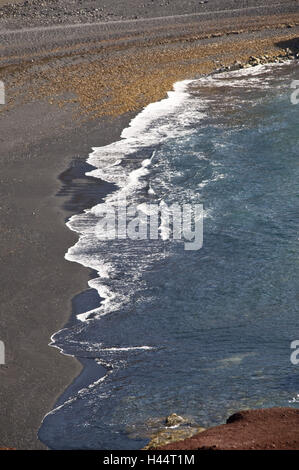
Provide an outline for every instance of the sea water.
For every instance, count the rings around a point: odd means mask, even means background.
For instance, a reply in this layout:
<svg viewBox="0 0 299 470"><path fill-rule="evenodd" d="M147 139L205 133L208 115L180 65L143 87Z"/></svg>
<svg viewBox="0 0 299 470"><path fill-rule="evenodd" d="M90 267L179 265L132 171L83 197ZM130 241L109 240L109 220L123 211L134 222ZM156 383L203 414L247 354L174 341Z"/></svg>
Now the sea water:
<svg viewBox="0 0 299 470"><path fill-rule="evenodd" d="M120 239L100 240L97 231L102 205L98 204L71 218L68 227L78 233L78 242L66 253L66 259L92 269L94 273L87 290L75 298L74 316L67 326L52 337L52 345L80 359L84 366L83 372L59 399L55 407L45 418L39 432L40 439L53 449L139 449L148 442L145 429L152 419L162 417L174 412L188 417L203 427L223 423L229 415L241 409L277 406L298 406L299 367L290 362L290 342L299 338L298 302L299 256L298 244L299 172L298 128L299 106L291 103L291 82L299 77L295 63L254 67L236 71L218 73L195 80L177 83L164 100L149 105L131 121L118 142L93 150L89 157L90 175L99 180L99 192L103 181L116 184L115 189L101 203L112 206L119 198L135 204L202 204L204 209L203 247L199 250L186 251L181 241L172 239L144 240Z"/></svg>

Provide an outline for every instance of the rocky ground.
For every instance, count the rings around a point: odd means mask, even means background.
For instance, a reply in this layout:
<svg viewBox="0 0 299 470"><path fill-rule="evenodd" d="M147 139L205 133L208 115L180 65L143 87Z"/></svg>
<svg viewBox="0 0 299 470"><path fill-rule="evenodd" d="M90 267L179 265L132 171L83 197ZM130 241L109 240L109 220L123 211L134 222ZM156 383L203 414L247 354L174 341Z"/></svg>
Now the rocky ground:
<svg viewBox="0 0 299 470"><path fill-rule="evenodd" d="M173 413L164 419L158 419L145 423L147 430L150 430L150 434L143 437L149 437L150 439L149 443L144 448L144 450L153 450L162 446L189 438L206 430L202 427L194 422L194 420Z"/></svg>
<svg viewBox="0 0 299 470"><path fill-rule="evenodd" d="M10 2L6 0L0 0L0 18L6 27L17 27L58 24L80 23L104 21L114 21L189 14L197 14L205 16L214 11L232 12L234 9L247 10L246 14L250 15L255 11L262 9L264 14L273 14L273 9L270 2L265 2L261 0L245 0L241 1L231 0L137 0L35 0L18 0ZM276 2L275 12L291 12L296 10L296 0Z"/></svg>
<svg viewBox="0 0 299 470"><path fill-rule="evenodd" d="M226 424L214 427L206 430L190 438L175 443L171 443L164 446L156 447L160 450L257 450L299 450L299 409L287 408L268 408L270 409L251 410L241 411L229 417Z"/></svg>

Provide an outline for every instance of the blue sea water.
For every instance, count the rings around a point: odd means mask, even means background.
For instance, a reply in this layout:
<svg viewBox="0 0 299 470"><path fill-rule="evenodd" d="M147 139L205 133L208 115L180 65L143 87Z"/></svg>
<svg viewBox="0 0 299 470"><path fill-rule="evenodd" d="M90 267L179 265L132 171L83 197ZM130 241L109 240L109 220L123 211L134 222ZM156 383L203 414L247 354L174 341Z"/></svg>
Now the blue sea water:
<svg viewBox="0 0 299 470"><path fill-rule="evenodd" d="M87 290L74 299L75 316L65 328L53 336L52 344L64 353L78 357L85 367L82 373L58 401L54 409L45 417L39 432L40 439L53 449L139 449L148 442L146 427L151 420L174 412L189 417L204 427L223 423L230 414L241 409L277 406L299 406L299 367L290 362L290 342L299 338L298 302L299 256L298 243L299 175L299 105L291 105L291 81L299 78L296 63L260 66L179 83L164 101L149 106L132 121L119 142L94 150L87 161L95 168L89 173L101 182L117 183L117 190L108 195L104 204L112 204L123 196L129 203L204 204L204 246L198 251L185 251L183 242L171 240L99 240L96 231L101 209L100 204L70 219L68 226L79 234L79 242L67 252L66 258L90 268L96 273Z"/></svg>

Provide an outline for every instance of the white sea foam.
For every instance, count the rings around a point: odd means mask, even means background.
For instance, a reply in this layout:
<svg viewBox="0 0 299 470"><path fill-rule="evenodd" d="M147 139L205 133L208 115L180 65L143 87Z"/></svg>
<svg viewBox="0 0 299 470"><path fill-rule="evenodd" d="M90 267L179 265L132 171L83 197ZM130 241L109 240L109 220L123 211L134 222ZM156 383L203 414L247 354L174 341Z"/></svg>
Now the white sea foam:
<svg viewBox="0 0 299 470"><path fill-rule="evenodd" d="M203 119L205 115L206 102L192 99L187 88L194 85L232 86L236 85L249 87L263 82L260 77L268 71L268 66L260 65L250 68L216 74L196 80L188 80L176 83L165 99L147 106L132 120L127 128L123 130L120 140L104 147L94 148L88 159L88 163L96 168L86 174L103 180L117 184L120 189L106 197L103 203L86 210L81 214L72 217L67 224L70 229L80 234L79 242L69 249L65 257L70 261L78 262L84 266L94 269L99 274L97 278L89 281L89 286L96 289L103 300L98 308L79 314L78 319L84 322L117 310L132 296L140 274L129 270L133 268L128 265L129 272L123 274L130 276L131 280L127 284L127 290L122 289L120 283L114 279L117 275L118 269L115 256L101 250L96 236L96 229L100 215L122 199L130 200L140 190L147 189L148 193L157 196L154 189L148 182L148 178L151 173L156 154L156 150L152 152L151 157L141 161L140 166L136 168L136 152L173 138L190 135L197 130L191 124ZM220 180L226 176L217 171L211 178L202 181L198 187L202 190L207 184ZM167 221L162 218L159 229L162 240L167 240L169 237ZM130 252L130 248L123 240L123 250ZM138 207L147 211L146 205L141 202ZM99 247L99 251L95 252L94 247ZM130 155L135 156L131 163ZM204 154L196 158L205 158ZM160 199L160 206L165 202ZM139 261L146 263L148 259Z"/></svg>
<svg viewBox="0 0 299 470"><path fill-rule="evenodd" d="M86 174L106 181L116 183L119 187L118 191L107 196L102 204L97 205L81 214L72 217L67 224L70 229L80 234L78 243L70 248L65 257L70 261L78 262L84 266L97 270L98 278L89 281L89 287L96 289L103 300L98 308L82 313L77 316L80 321L84 322L116 310L130 298L129 282L127 291L124 293L117 289L117 282L112 287L104 281L111 279L111 273L115 273L115 268L109 259L108 263L103 255L96 255L91 251L85 249L99 243L95 236L95 232L99 214L103 214L103 209L107 209L117 203L123 198L129 198L139 190L148 187L146 179L150 172L155 154L155 150L150 157L143 160L139 168L130 169L130 165L122 165L123 161L130 164L130 156L143 148L159 144L165 140L194 132L194 129L188 127L192 123L204 116L203 110L188 108L189 113L182 112L190 96L186 88L194 81L188 80L181 82L175 83L173 91L168 92L167 97L159 102L150 104L139 113L122 132L120 140L104 147L94 148L88 159L88 163L96 168ZM166 236L163 220L160 228L162 239ZM154 194L154 190L150 187L147 192ZM133 281L139 277L135 273ZM134 289L132 283L132 294ZM167 119L168 115L171 119Z"/></svg>
<svg viewBox="0 0 299 470"><path fill-rule="evenodd" d="M196 126L192 125L204 118L208 101L193 98L190 94L194 85L199 86L211 85L216 86L256 86L265 82L261 77L268 71L267 66L259 65L253 68L220 73L194 80L188 80L176 83L165 99L147 106L132 120L127 128L123 130L120 141L94 149L86 161L95 168L86 175L117 184L119 189L106 197L103 203L97 205L70 219L67 224L70 229L80 234L79 242L69 249L65 257L70 261L77 262L96 271L98 277L89 281L89 287L96 289L103 301L98 308L79 314L77 318L84 323L119 309L134 296L142 272L156 256L153 249L149 256L140 256L126 240L119 240L117 245L106 245L97 238L96 231L103 209L108 210L121 200L134 200L138 203L138 191L146 191L163 205L163 198L159 199L159 192L149 184L149 179L155 165L156 150L152 151L151 156L142 160L136 168L138 152L159 145L165 141L182 137L186 138L196 131ZM171 178L172 169L166 166L160 176L155 177L162 189L167 191L166 181ZM214 171L212 177L204 180L198 185L198 189L202 189L207 185L226 177L221 171ZM162 216L159 228L161 240L169 240L169 231L167 222ZM122 267L117 256L118 251L125 254L126 267ZM137 206L142 210L149 211L142 199ZM186 189L187 196L198 198L198 194L193 195ZM205 159L205 156L197 152L196 158ZM204 214L211 218L212 214L210 210ZM124 275L126 279L126 289L123 285ZM136 262L139 262L139 271L136 270Z"/></svg>
<svg viewBox="0 0 299 470"><path fill-rule="evenodd" d="M203 188L209 184L213 182L216 182L225 178L225 174L219 173L217 173L213 175L212 178L204 180L200 183L199 183L198 187L202 189Z"/></svg>
<svg viewBox="0 0 299 470"><path fill-rule="evenodd" d="M289 403L299 403L299 394L298 394L295 396L291 398L293 399L289 400Z"/></svg>
<svg viewBox="0 0 299 470"><path fill-rule="evenodd" d="M93 148L93 152L88 156L88 163L96 168L86 174L106 181L115 183L119 186L119 190L107 196L102 204L97 205L81 214L72 217L67 225L72 230L80 234L79 242L69 249L66 258L71 261L78 262L87 267L94 269L98 274L98 278L89 281L89 287L96 289L103 300L98 308L82 313L77 316L80 321L85 322L117 310L125 303L129 301L136 288L140 274L130 271L123 274L131 278L125 291L117 281L109 282L117 272L117 268L109 255L105 254L100 251L96 252L85 248L96 246L100 242L96 238L95 231L100 215L122 199L130 200L138 191L146 189L149 194L156 195L155 191L148 183L148 177L151 173L156 151L153 151L151 157L143 160L136 169L136 152L173 138L190 135L197 130L191 125L204 118L206 102L192 99L187 88L196 83L203 84L213 82L213 85L229 76L227 72L209 77L203 77L197 81L191 80L175 83L172 91L168 92L167 97L159 102L150 104L137 115L123 131L119 141L100 148ZM165 241L169 239L169 231L166 210L159 226L160 238ZM224 177L221 173L217 173L211 179L203 181L199 187L203 188L206 184ZM248 69L236 72L230 72L233 76L249 75ZM129 253L130 247L123 241L123 249ZM146 205L141 203L138 207L147 211ZM205 159L204 154L195 158ZM130 155L134 156L132 166ZM161 199L160 207L165 203ZM146 264L148 260L139 260Z"/></svg>
<svg viewBox="0 0 299 470"><path fill-rule="evenodd" d="M146 174L146 168L151 162L147 160L143 163L141 168L128 174L120 164L125 157L126 162L135 153L143 148L161 143L167 139L178 137L184 133L193 132L192 128L188 130L186 128L191 122L204 116L203 112L198 110L193 110L189 117L182 120L182 114L176 113L189 98L187 87L194 81L190 80L174 83L174 91L168 92L167 97L159 102L150 104L145 108L132 120L127 128L123 130L120 141L111 144L100 148L93 148L93 152L89 156L88 163L96 168L86 174L92 176L117 184L128 192L135 189L141 183L139 179ZM169 123L166 117L175 115L179 121L177 126L173 120Z"/></svg>
<svg viewBox="0 0 299 470"><path fill-rule="evenodd" d="M140 350L152 350L156 348L149 346L137 346L135 347L122 347L116 348L118 347L106 348L102 348L102 351L111 352L129 351Z"/></svg>
<svg viewBox="0 0 299 470"><path fill-rule="evenodd" d="M173 86L173 91L169 91L166 98L158 102L153 103L149 105L134 118L126 129L122 132L121 137L127 139L140 139L140 135L144 135L147 134L147 138L151 138L150 134L147 132L152 125L154 121L160 120L160 119L173 112L185 101L188 96L186 89L194 80L186 80L181 82L176 82Z"/></svg>
<svg viewBox="0 0 299 470"><path fill-rule="evenodd" d="M71 397L64 402L60 405L56 407L46 414L43 419L42 422L43 423L47 417L54 414L58 411L70 405L79 399L82 399L84 395L90 391L90 390L103 383L108 377L112 372L112 370L108 370L108 372L102 377L94 382L83 388L78 391L77 394Z"/></svg>
<svg viewBox="0 0 299 470"><path fill-rule="evenodd" d="M199 82L201 86L232 87L251 88L266 88L270 86L271 77L265 77L268 73L271 68L285 65L286 62L282 63L260 64L255 66L242 69L238 69L233 71L227 71L213 74L209 76L200 78Z"/></svg>
<svg viewBox="0 0 299 470"><path fill-rule="evenodd" d="M136 345L135 340L129 342L135 346L127 346L124 338L117 337L116 342L111 338L102 343L97 341L97 335L88 335L93 327L91 320L120 309L134 297L143 271L161 255L160 249L155 250L154 244L146 253L146 246L139 252L124 240L120 245L110 243L100 242L96 239L95 232L101 211L105 205L109 206L118 200L120 196L124 196L129 200L137 194L140 189L145 190L163 204L162 190L176 192L175 184L171 185L173 174L171 164L159 168L159 175L155 174L155 181L147 185L149 176L155 171L155 159L159 152L147 152L152 156L142 160L137 168L135 152L168 139L190 135L195 131L187 127L204 117L204 103L199 99L191 101L186 87L193 85L190 81L176 84L173 91L162 102L151 105L140 113L123 133L120 141L102 148L95 148L89 158L89 162L96 168L87 174L118 184L119 188L114 194L108 196L104 202L72 218L68 223L69 227L80 235L78 243L69 249L66 259L96 270L98 277L89 281L89 287L97 290L103 301L99 307L78 315L79 322L75 324L74 332L63 329L51 338L51 344L65 354L60 345L65 341L74 349L77 356L88 357L98 355L94 362L107 368L108 372L102 377L83 388L75 395L53 410L49 414L53 414L65 407L71 406L77 400L82 398L87 402L92 403L92 390L95 389L94 400L98 401L110 395L112 371L126 364L126 358L140 353L157 349L146 344L152 342L146 338L140 340L141 345ZM191 199L211 183L219 181L227 176L217 162L211 161L196 149L191 157L206 160L210 170L203 173L205 177L195 190L182 185L182 190ZM202 79L201 85L209 80L211 85L216 86L222 81L226 86L230 86L229 78L249 87L248 81L242 79L251 74L251 84L255 86L263 73L262 66L254 69L247 69ZM245 353L226 357L217 363L219 369L241 365L244 359L254 353ZM162 217L160 228L161 236L167 241L166 224ZM148 214L148 207L141 198L137 207ZM205 210L205 218L213 216L213 209ZM130 166L130 157L134 155L134 164ZM94 338L86 341L81 341L77 338ZM298 397L294 397L291 402L298 402ZM179 187L175 197L180 197ZM87 334L79 335L86 330ZM157 178L161 184L157 186Z"/></svg>
<svg viewBox="0 0 299 470"><path fill-rule="evenodd" d="M263 77L267 71L266 67L259 66L252 68L218 74L208 77L203 77L197 81L186 81L174 84L174 88L164 100L148 106L132 120L127 128L122 132L120 140L104 147L94 148L87 161L95 168L86 174L118 185L118 191L107 196L103 204L99 204L71 218L67 224L69 228L79 234L79 241L69 249L65 257L70 261L76 262L97 272L97 277L89 281L89 287L96 290L103 300L100 306L77 315L81 326L86 328L86 323L120 309L134 297L142 271L161 253L158 249L156 253L152 247L150 253L135 253L125 239L120 246L112 246L99 241L96 236L96 227L102 210L114 204L123 197L129 200L141 190L147 190L148 194L159 199L160 193L156 186L148 183L149 176L153 170L157 153L153 150L150 157L142 160L136 169L136 152L155 146L169 139L190 135L194 132L194 124L205 117L205 102L191 99L187 89L194 84L201 86L257 87L266 87L268 82ZM121 364L122 354L136 354L143 351L153 351L154 347L145 344L129 346L116 343L108 347L100 342L76 341L76 335L68 338L69 345L84 354L98 354L100 358L94 360L108 369L106 374L80 390L72 397L46 415L51 415L89 394L92 389L103 385L113 370L114 363ZM217 162L212 162L213 170L211 176L203 180L197 188L202 191L207 185L218 181L226 176L217 166ZM219 367L230 367L240 364L251 353L245 353L224 358L219 363ZM167 240L169 236L166 212L165 219L161 218L160 233L163 240ZM161 186L171 179L172 168L165 166L160 176ZM55 337L68 330L64 329L51 337L51 346L58 348L61 353L66 354L60 343ZM148 214L149 207L141 200L137 208ZM205 218L212 217L212 210L205 211ZM195 158L206 159L205 155L198 152ZM121 257L125 258L124 267L120 262ZM294 397L291 402L297 402L299 397ZM97 390L97 399L101 396ZM165 204L162 198L160 205ZM103 395L107 392L104 386Z"/></svg>

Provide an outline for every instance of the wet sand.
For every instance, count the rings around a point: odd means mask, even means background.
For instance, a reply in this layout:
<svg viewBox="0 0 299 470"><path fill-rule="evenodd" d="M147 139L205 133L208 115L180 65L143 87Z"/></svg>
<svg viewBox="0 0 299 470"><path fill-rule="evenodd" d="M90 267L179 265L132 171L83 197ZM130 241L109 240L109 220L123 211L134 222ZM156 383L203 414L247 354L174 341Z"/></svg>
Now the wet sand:
<svg viewBox="0 0 299 470"><path fill-rule="evenodd" d="M0 106L1 150L0 166L1 222L1 309L0 338L6 345L6 366L0 366L0 398L2 404L0 414L0 446L27 449L45 448L37 439L37 432L43 417L51 408L65 388L80 372L81 366L75 359L61 355L58 350L49 347L50 336L64 326L71 314L71 298L86 288L90 273L86 268L64 261L64 254L77 238L65 225L65 218L76 212L76 204L66 204L72 194L72 189L61 192L62 182L58 178L72 163L73 159L85 159L92 146L100 146L116 140L133 115L144 106L163 97L175 81L193 77L233 64L235 60L246 61L252 55L268 54L270 60L283 52L287 47L296 50L299 33L299 14L281 10L277 15L265 16L267 10L246 16L233 14L232 20L227 13L218 15L217 20L192 17L85 25L17 31L3 30L0 19L0 79L6 83L7 106Z"/></svg>

